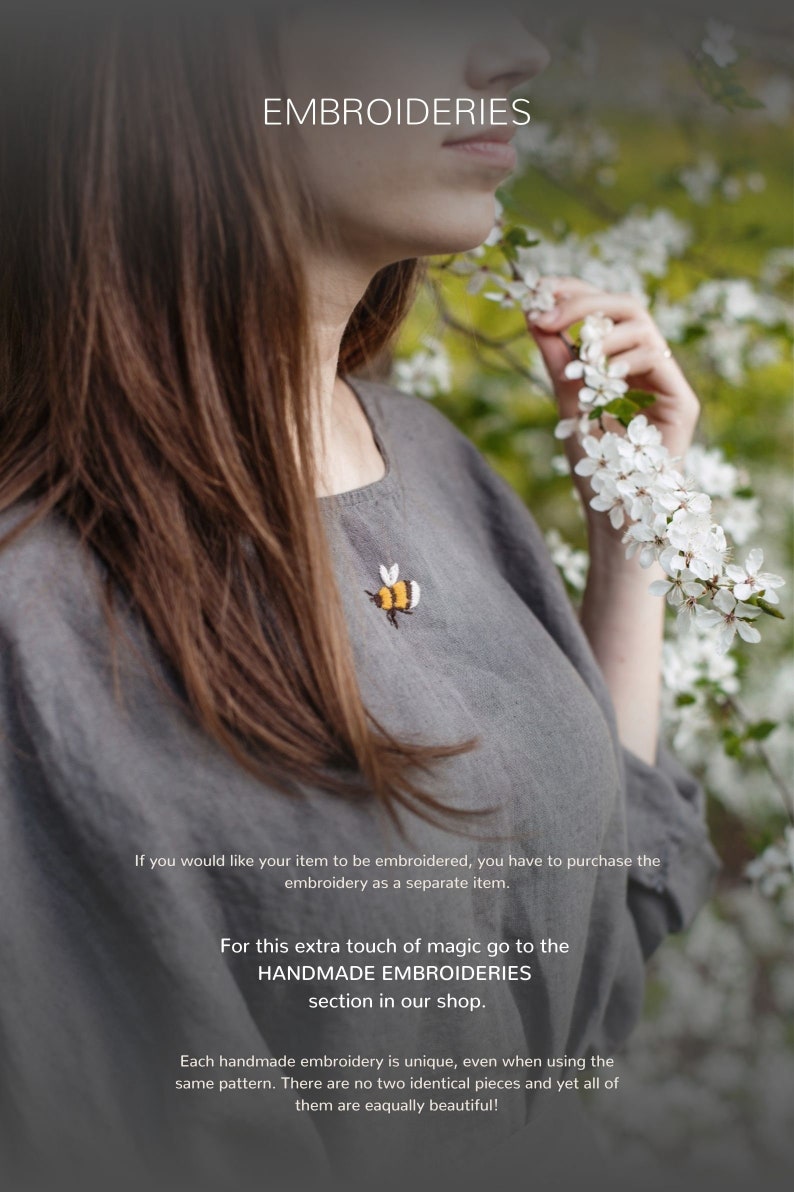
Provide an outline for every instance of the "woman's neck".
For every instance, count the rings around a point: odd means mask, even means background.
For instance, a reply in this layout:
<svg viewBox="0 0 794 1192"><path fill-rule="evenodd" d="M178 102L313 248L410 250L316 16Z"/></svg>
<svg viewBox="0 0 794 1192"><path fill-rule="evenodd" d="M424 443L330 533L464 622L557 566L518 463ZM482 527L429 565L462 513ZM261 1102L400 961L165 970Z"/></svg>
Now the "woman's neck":
<svg viewBox="0 0 794 1192"><path fill-rule="evenodd" d="M317 382L313 390L314 427L314 455L317 462L317 497L329 496L363 486L381 478L385 471L385 464L375 443L369 422L354 392L338 375L339 351L345 328L372 277L372 271L338 259L331 261L314 261L309 268L312 286L314 346L318 365Z"/></svg>

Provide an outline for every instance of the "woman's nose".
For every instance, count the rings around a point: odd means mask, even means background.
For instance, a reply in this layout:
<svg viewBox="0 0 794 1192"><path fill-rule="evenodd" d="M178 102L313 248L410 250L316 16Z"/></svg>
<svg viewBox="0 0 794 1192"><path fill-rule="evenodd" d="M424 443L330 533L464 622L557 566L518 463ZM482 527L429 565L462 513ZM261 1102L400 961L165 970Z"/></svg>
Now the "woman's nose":
<svg viewBox="0 0 794 1192"><path fill-rule="evenodd" d="M466 68L466 81L469 86L477 90L496 89L505 93L519 86L542 71L548 64L550 57L548 49L538 38L531 34L516 15L496 4L499 15L492 10L476 41L472 40Z"/></svg>

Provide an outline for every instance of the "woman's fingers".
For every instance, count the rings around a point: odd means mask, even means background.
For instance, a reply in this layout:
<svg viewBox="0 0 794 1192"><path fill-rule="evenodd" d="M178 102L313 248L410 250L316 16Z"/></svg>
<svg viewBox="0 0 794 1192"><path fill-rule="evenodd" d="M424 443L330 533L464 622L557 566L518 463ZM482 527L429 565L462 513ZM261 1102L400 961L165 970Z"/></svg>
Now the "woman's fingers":
<svg viewBox="0 0 794 1192"><path fill-rule="evenodd" d="M659 333L646 321L638 319L630 319L620 323L603 339L603 349L606 356L610 358L619 353L647 344L650 336L655 331L654 339L659 341L652 346L659 352L661 360L665 345Z"/></svg>
<svg viewBox="0 0 794 1192"><path fill-rule="evenodd" d="M569 276L550 276L542 278L561 299L571 296L586 293L601 293L598 287L577 277Z"/></svg>
<svg viewBox="0 0 794 1192"><path fill-rule="evenodd" d="M558 302L554 310L539 314L532 319L533 323L545 331L561 331L573 324L581 321L589 315L602 314L616 321L642 321L647 327L653 327L652 321L645 308L633 294L608 294L595 290L575 294Z"/></svg>
<svg viewBox="0 0 794 1192"><path fill-rule="evenodd" d="M643 376L652 373L658 373L662 366L669 363L657 346L639 345L626 351L610 354L610 366L616 371L616 375L627 377Z"/></svg>
<svg viewBox="0 0 794 1192"><path fill-rule="evenodd" d="M569 328L591 316L606 316L615 324L599 343L612 372L623 377L629 384L647 391L658 398L647 414L662 431L665 443L674 456L683 455L690 443L699 412L699 402L643 301L635 295L627 293L610 294L577 278L565 277L544 277L544 282L552 287L556 300L555 310L527 318L528 326L539 347L553 383L562 418L574 417L578 414L581 379L565 377L565 367L572 357L565 338ZM572 440L566 440L566 451L573 456L580 452Z"/></svg>

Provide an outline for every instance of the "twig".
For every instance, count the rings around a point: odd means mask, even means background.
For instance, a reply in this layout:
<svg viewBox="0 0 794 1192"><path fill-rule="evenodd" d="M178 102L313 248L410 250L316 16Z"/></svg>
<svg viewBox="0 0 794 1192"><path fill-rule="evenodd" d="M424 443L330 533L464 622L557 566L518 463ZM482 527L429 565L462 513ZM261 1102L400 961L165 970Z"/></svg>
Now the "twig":
<svg viewBox="0 0 794 1192"><path fill-rule="evenodd" d="M786 813L794 825L794 794L790 789L769 755L768 751L761 741L754 740L753 744L757 755L766 769L783 802ZM741 725L747 729L752 722L746 713L732 696L725 694L724 703L733 713Z"/></svg>
<svg viewBox="0 0 794 1192"><path fill-rule="evenodd" d="M431 282L431 286L439 318L445 326L469 340L479 352L483 348L496 353L513 369L539 389L547 397L553 400L553 394L546 379L521 362L509 349L509 344L526 338L524 333L520 333L507 339L498 339L486 335L462 322L452 314L441 296L439 289Z"/></svg>

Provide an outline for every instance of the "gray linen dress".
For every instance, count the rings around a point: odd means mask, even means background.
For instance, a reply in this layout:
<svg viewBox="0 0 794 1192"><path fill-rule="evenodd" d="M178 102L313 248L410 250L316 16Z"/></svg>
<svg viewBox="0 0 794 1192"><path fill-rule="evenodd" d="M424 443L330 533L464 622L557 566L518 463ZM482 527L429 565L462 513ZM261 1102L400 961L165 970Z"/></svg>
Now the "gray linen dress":
<svg viewBox="0 0 794 1192"><path fill-rule="evenodd" d="M152 681L144 661L158 662L146 635L130 625L140 649L122 651L121 701L115 695L96 583L101 565L83 555L69 526L53 517L0 553L0 872L3 881L0 1118L6 1169L20 1172L14 1187L82 1186L238 1187L396 1186L463 1176L485 1160L493 1188L517 1186L497 1157L512 1154L519 1173L563 1161L578 1130L578 1095L503 1090L476 1094L492 1107L471 1105L473 1090L417 1091L408 1081L441 1073L404 1065L406 1057L452 1057L461 1077L463 1057L580 1057L594 1049L609 1055L628 1036L642 1009L645 961L668 933L686 927L712 888L718 864L704 825L702 790L663 749L654 768L620 748L605 685L538 530L523 501L434 405L373 382L352 381L387 465L383 479L322 501L364 697L373 712L397 733L440 742L480 735L479 749L441 765L426 785L457 806L500 809L469 838L405 817L406 844L368 801L348 802L308 788L281 795L244 774ZM395 1057L383 1077L406 1080L405 1092L298 1093L282 1088L282 1071L255 1069L243 1075L274 1080L271 1091L176 1091L175 1080L225 1074L180 1067L182 1057ZM357 984L322 973L316 981L281 980L275 966L352 962L453 965L451 978ZM378 568L396 566L422 593L411 615L396 612L397 628L367 594L383 586ZM288 867L140 867L135 858L236 855L291 859ZM297 940L349 940L394 940L396 956L298 955ZM476 867L375 865L396 856L468 857L501 886L475 888ZM510 955L427 956L430 940L507 944ZM635 857L641 852L662 859L659 868L567 867L568 856ZM232 956L219 948L221 938L279 940L286 953ZM454 965L529 965L531 976L472 981ZM442 1111L366 1111L365 1101L408 1102L411 1097L463 1106ZM311 1008L309 996L373 995L373 1009ZM516 956L515 941L566 940L568 954ZM297 858L355 854L370 866L307 868ZM285 887L285 880L368 879L368 888ZM296 1110L297 1096L316 1102L359 1101L359 1111ZM418 890L408 880L457 877L467 886ZM480 1009L438 1008L437 998L479 996ZM321 1077L374 1078L376 1071L329 1069ZM509 857L543 859L538 869L511 865ZM401 1007L403 997L431 999L425 1008ZM0 534L11 528L22 508L0 519ZM419 937L423 951L407 956L402 945ZM395 1008L379 1007L380 994L395 996ZM317 1078L312 1067L290 1075Z"/></svg>

